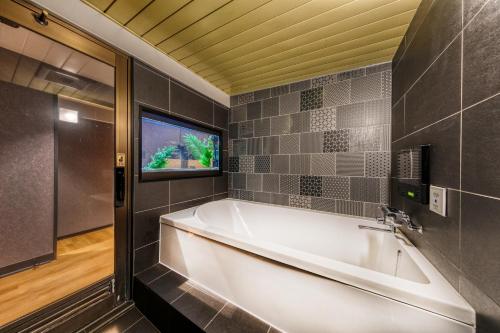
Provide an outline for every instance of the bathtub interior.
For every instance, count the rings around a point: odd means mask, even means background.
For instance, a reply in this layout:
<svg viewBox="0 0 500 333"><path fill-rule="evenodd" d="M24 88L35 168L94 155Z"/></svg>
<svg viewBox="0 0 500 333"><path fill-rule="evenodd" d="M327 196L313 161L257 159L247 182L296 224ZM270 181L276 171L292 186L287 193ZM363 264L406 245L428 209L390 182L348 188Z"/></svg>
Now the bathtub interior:
<svg viewBox="0 0 500 333"><path fill-rule="evenodd" d="M360 224L373 226L374 222L339 215L307 211L296 209L231 200L223 200L199 206L195 213L199 227L215 233L226 234L233 234L250 241L257 240L262 243L270 243L319 257L337 261L418 283L426 284L430 281L392 233L388 233L357 228ZM304 223L309 223L312 228L304 228ZM342 233L342 237L336 237L337 233Z"/></svg>

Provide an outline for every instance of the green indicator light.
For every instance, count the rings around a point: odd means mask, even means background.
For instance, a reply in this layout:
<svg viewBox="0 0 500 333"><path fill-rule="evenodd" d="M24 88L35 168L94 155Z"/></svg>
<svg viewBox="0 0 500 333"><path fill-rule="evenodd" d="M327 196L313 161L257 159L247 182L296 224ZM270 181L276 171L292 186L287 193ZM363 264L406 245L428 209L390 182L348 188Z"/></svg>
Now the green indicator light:
<svg viewBox="0 0 500 333"><path fill-rule="evenodd" d="M406 193L408 194L407 195L412 198L416 197L415 196L415 193L410 191Z"/></svg>

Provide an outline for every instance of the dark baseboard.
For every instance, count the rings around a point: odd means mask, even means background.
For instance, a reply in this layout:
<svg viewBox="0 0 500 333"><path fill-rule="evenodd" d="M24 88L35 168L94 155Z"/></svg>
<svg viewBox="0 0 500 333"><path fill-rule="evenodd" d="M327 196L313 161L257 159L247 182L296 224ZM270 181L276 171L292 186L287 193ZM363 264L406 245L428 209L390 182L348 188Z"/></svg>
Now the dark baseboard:
<svg viewBox="0 0 500 333"><path fill-rule="evenodd" d="M51 253L17 263L0 268L0 278L5 276L14 274L19 272L51 261L55 259L55 253Z"/></svg>
<svg viewBox="0 0 500 333"><path fill-rule="evenodd" d="M134 277L134 291L133 296L136 307L162 332L176 332L195 333L204 332L202 330L168 303L141 281Z"/></svg>
<svg viewBox="0 0 500 333"><path fill-rule="evenodd" d="M112 292L111 282L112 277L107 278L71 295L64 298L59 301L18 319L0 328L0 333L17 333L40 332L75 332L112 310L115 306L115 296Z"/></svg>
<svg viewBox="0 0 500 333"><path fill-rule="evenodd" d="M61 236L57 236L57 241L72 237L77 236L102 229L110 227L114 225L115 224L108 224L106 225L100 226L92 228L79 231L75 233L70 234Z"/></svg>

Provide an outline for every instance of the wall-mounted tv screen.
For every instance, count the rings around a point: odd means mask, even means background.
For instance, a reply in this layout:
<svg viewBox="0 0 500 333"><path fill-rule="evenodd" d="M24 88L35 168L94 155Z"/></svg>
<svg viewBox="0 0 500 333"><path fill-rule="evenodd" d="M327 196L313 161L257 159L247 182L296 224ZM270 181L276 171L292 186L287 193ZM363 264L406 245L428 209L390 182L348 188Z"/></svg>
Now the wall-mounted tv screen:
<svg viewBox="0 0 500 333"><path fill-rule="evenodd" d="M187 120L162 113L142 108L140 114L140 181L147 181L180 178L222 175L222 132Z"/></svg>

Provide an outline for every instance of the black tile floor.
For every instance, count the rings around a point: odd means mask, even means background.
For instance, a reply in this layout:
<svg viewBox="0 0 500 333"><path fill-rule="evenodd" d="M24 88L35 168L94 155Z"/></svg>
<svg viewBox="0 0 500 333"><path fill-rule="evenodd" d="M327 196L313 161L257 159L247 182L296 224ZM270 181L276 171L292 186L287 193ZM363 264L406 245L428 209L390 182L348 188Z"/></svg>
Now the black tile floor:
<svg viewBox="0 0 500 333"><path fill-rule="evenodd" d="M160 331L138 310L134 305L128 308L109 323L106 324L102 327L93 331L93 332L98 333L159 333Z"/></svg>
<svg viewBox="0 0 500 333"><path fill-rule="evenodd" d="M279 333L279 331L238 307L230 303L195 284L159 263L151 268L137 275L136 278L146 285L157 294L166 302L191 321L203 331L211 333Z"/></svg>

